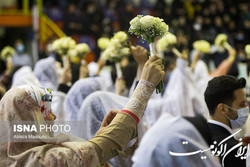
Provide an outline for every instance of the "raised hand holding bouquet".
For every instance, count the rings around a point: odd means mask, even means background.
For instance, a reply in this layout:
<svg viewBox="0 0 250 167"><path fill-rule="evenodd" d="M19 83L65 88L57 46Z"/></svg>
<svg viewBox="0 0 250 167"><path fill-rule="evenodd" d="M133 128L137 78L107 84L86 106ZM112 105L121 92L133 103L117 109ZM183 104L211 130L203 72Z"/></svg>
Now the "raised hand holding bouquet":
<svg viewBox="0 0 250 167"><path fill-rule="evenodd" d="M75 48L76 44L76 42L70 37L62 37L62 38L55 40L52 45L53 46L53 50L64 57L62 57L63 59L63 64L65 68L69 66L69 62L67 56L68 51L71 49Z"/></svg>
<svg viewBox="0 0 250 167"><path fill-rule="evenodd" d="M250 44L247 44L245 47L245 53L247 54L247 58L250 59Z"/></svg>
<svg viewBox="0 0 250 167"><path fill-rule="evenodd" d="M102 59L106 61L108 60L115 63L116 64L117 78L122 78L122 73L120 65L120 63L123 57L128 56L130 53L130 51L128 47L128 38L126 33L122 31L120 31L116 33L111 40L109 45L105 50L102 55Z"/></svg>
<svg viewBox="0 0 250 167"><path fill-rule="evenodd" d="M227 49L228 50L230 50L232 48L227 41L227 36L224 34L218 34L217 37L216 37L214 42L215 44L216 45L220 47L223 47Z"/></svg>
<svg viewBox="0 0 250 167"><path fill-rule="evenodd" d="M139 38L140 37L148 42L150 50L150 54L151 56L155 56L156 52L155 50L154 43L155 39L158 38L160 39L166 35L168 31L168 25L163 22L163 19L157 18L159 17L155 17L148 15L145 16L139 15L138 16L131 20L130 22L130 26L129 31L130 33L135 35ZM156 90L157 93L161 93L164 89L164 86L162 81L157 85Z"/></svg>

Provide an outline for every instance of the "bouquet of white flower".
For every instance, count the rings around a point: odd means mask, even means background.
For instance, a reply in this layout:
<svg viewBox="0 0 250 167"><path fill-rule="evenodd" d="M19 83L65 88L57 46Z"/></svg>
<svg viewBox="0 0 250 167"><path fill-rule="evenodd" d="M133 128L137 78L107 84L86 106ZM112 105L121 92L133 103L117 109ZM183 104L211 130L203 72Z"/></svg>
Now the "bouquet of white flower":
<svg viewBox="0 0 250 167"><path fill-rule="evenodd" d="M90 52L90 48L89 48L88 44L84 43L79 43L81 44L77 44L75 48L78 54L77 56L82 59L83 59L86 54Z"/></svg>
<svg viewBox="0 0 250 167"><path fill-rule="evenodd" d="M75 48L76 44L75 40L74 40L70 37L62 37L62 38L55 40L52 45L53 46L53 50L64 57L62 57L63 59L63 64L65 68L69 66L69 64L68 60L66 56L67 56L68 50Z"/></svg>
<svg viewBox="0 0 250 167"><path fill-rule="evenodd" d="M79 43L81 44L77 44L75 48L73 49L68 50L68 56L70 56L71 60L76 63L78 63L82 61L82 63L84 63L84 59L83 61L85 55L90 52L90 48L89 48L88 44L84 43Z"/></svg>
<svg viewBox="0 0 250 167"><path fill-rule="evenodd" d="M6 46L2 49L0 58L4 61L5 61L10 58L15 54L15 49L9 46Z"/></svg>
<svg viewBox="0 0 250 167"><path fill-rule="evenodd" d="M208 42L204 40L197 40L199 41L195 41L193 44L193 48L200 52L205 53L209 53L210 49L210 45L209 42Z"/></svg>
<svg viewBox="0 0 250 167"><path fill-rule="evenodd" d="M182 54L176 49L175 44L177 43L177 39L175 35L169 32L164 36L164 37L157 42L157 50L160 57L164 59L163 52L166 51L171 51L175 54L174 55L180 58L182 57Z"/></svg>
<svg viewBox="0 0 250 167"><path fill-rule="evenodd" d="M128 38L127 34L125 32L121 31L117 32L113 37L115 39L119 40L120 44L121 43L125 42L126 43Z"/></svg>
<svg viewBox="0 0 250 167"><path fill-rule="evenodd" d="M130 51L128 47L126 46L124 46L119 42L120 41L114 38L112 38L110 44L108 48L106 48L102 55L102 57L105 61L108 60L112 62L115 62L116 63L121 61L124 56L128 56L130 53Z"/></svg>
<svg viewBox="0 0 250 167"><path fill-rule="evenodd" d="M130 22L130 26L129 31L130 33L142 38L142 40L146 40L148 43L150 47L150 52L152 57L153 56L155 55L155 51L153 43L157 37L161 39L161 38L167 34L168 30L168 25L163 22L163 19L157 18L159 17L155 17L148 15L145 16L139 15L138 16L131 20Z"/></svg>
<svg viewBox="0 0 250 167"><path fill-rule="evenodd" d="M167 33L164 37L157 42L157 50L161 52L162 52L172 49L173 46L177 43L177 39L175 35L171 33Z"/></svg>
<svg viewBox="0 0 250 167"><path fill-rule="evenodd" d="M159 17L155 17L148 15L145 16L139 15L138 16L131 20L130 22L130 26L129 31L130 33L135 35L139 38L140 37L148 42L150 50L150 55L153 56L156 54L154 46L154 44L153 44L156 38L158 38L160 39L167 34L168 30L168 25L163 22L163 19L157 18ZM163 91L164 90L164 86L162 81L157 85L156 90L156 92L159 93Z"/></svg>
<svg viewBox="0 0 250 167"><path fill-rule="evenodd" d="M128 56L130 53L130 51L128 47L128 43L127 38L128 40L127 34L124 32L120 31L116 33L110 41L109 45L102 54L101 58L105 61L109 60L110 61L116 63L116 67L118 79L122 77L122 75L120 67L120 63L123 57Z"/></svg>
<svg viewBox="0 0 250 167"><path fill-rule="evenodd" d="M108 47L110 43L110 39L105 37L102 37L98 39L97 43L98 47L102 50L104 50Z"/></svg>
<svg viewBox="0 0 250 167"><path fill-rule="evenodd" d="M220 47L223 47L229 50L231 47L227 41L227 36L224 34L218 34L217 37L216 37L214 42L215 44L216 45Z"/></svg>
<svg viewBox="0 0 250 167"><path fill-rule="evenodd" d="M250 44L247 44L245 47L245 51L247 55L247 58L250 59Z"/></svg>
<svg viewBox="0 0 250 167"><path fill-rule="evenodd" d="M52 45L53 46L53 50L59 54L65 56L66 56L69 49L75 48L76 44L76 42L70 37L62 37L62 38L55 40Z"/></svg>

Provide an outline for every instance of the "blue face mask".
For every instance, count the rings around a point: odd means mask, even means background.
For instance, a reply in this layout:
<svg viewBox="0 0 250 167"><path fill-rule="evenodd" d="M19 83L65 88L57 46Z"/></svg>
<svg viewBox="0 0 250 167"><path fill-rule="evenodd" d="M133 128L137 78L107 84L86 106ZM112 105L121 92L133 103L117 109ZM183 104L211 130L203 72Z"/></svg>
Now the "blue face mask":
<svg viewBox="0 0 250 167"><path fill-rule="evenodd" d="M22 44L18 44L16 49L18 53L22 53L24 50L24 45Z"/></svg>
<svg viewBox="0 0 250 167"><path fill-rule="evenodd" d="M226 116L230 121L232 129L234 129L241 128L246 122L248 118L249 112L249 107L241 108L242 109L237 109L237 110L228 106L227 107L233 110L237 111L238 116L237 119L233 120L231 119L227 116Z"/></svg>

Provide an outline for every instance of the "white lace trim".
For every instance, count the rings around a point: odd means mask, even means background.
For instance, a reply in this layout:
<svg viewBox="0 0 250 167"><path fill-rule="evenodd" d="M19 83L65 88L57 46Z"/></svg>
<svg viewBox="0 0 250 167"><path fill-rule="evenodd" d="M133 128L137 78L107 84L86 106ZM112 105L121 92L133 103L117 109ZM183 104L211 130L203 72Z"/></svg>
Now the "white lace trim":
<svg viewBox="0 0 250 167"><path fill-rule="evenodd" d="M138 84L130 99L128 103L126 104L125 109L130 111L134 113L140 118L141 118L143 114L148 101L150 98L155 88L154 84L151 83L151 82L141 79Z"/></svg>

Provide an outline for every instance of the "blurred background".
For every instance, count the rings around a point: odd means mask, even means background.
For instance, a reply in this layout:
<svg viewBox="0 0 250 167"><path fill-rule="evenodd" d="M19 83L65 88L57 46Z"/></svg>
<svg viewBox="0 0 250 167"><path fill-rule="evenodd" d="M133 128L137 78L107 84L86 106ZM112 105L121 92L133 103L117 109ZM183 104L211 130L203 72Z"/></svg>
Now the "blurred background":
<svg viewBox="0 0 250 167"><path fill-rule="evenodd" d="M197 40L203 39L213 44L215 38L218 33L224 33L228 35L230 44L235 47L239 56L244 56L244 45L250 43L250 0L155 0L0 0L0 49L7 45L15 47L18 39L22 40L24 44L24 51L31 55L33 67L37 60L46 57L46 44L55 39L65 35L70 36L78 42L84 42L88 43L92 51L89 55L90 61L98 59L98 50L96 44L97 39L103 36L111 37L116 32L120 30L128 32L129 27L129 21L135 16L139 14L145 15L149 14L163 18L170 28L170 32L174 33L177 37L178 41L177 47L180 51L184 48L192 49L192 43ZM134 42L138 44L139 40L133 38Z"/></svg>

